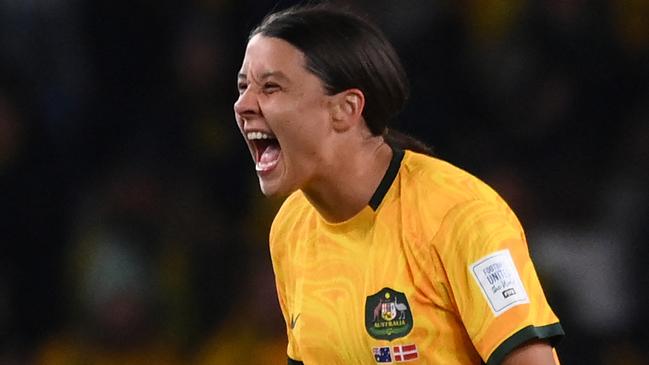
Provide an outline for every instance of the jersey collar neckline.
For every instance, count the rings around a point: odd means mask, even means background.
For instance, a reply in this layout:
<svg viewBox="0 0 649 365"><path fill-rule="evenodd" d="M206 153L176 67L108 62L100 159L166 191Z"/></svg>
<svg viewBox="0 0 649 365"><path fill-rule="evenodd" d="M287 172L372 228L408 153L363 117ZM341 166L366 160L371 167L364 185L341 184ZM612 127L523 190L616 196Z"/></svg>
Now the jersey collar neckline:
<svg viewBox="0 0 649 365"><path fill-rule="evenodd" d="M405 154L404 150L392 147L393 154L389 165L381 181L369 202L369 206L371 207L373 211L377 210L395 179L398 173L400 166Z"/></svg>

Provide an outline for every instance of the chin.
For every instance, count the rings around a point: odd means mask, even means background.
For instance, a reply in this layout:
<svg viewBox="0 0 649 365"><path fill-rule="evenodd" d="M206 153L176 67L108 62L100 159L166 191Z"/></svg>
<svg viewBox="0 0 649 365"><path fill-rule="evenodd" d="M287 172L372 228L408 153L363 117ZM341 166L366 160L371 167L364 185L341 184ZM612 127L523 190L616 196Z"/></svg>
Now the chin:
<svg viewBox="0 0 649 365"><path fill-rule="evenodd" d="M272 197L276 197L282 195L280 188L279 190L277 186L272 186L275 184L269 184L264 182L260 179L259 183L260 189L263 195L270 198Z"/></svg>
<svg viewBox="0 0 649 365"><path fill-rule="evenodd" d="M260 189L263 195L269 198L288 196L297 189L288 187L273 183L263 181L261 178L259 182Z"/></svg>

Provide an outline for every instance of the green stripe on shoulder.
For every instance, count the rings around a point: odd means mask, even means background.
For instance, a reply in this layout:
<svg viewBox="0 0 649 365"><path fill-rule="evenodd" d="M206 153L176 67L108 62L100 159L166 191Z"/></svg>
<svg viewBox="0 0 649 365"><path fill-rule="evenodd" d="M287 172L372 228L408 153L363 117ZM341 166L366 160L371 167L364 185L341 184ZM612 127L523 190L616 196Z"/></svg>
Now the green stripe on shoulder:
<svg viewBox="0 0 649 365"><path fill-rule="evenodd" d="M523 328L507 339L491 354L486 364L489 365L499 365L510 352L527 341L534 339L548 339L550 343L554 348L565 334L559 322L549 325L537 327L531 325Z"/></svg>

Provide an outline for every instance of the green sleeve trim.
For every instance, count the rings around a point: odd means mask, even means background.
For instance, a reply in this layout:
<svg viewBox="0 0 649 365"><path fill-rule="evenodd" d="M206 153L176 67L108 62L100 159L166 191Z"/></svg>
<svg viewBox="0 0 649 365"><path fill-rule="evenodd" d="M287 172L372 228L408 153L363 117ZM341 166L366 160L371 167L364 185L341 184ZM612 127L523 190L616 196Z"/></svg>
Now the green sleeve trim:
<svg viewBox="0 0 649 365"><path fill-rule="evenodd" d="M565 334L559 322L549 325L537 327L531 326L532 325L523 328L507 339L493 351L486 364L489 365L499 365L504 359L506 355L519 346L528 341L534 339L548 339L553 347L556 346Z"/></svg>
<svg viewBox="0 0 649 365"><path fill-rule="evenodd" d="M304 365L304 363L303 362L294 360L290 358L288 358L288 365Z"/></svg>

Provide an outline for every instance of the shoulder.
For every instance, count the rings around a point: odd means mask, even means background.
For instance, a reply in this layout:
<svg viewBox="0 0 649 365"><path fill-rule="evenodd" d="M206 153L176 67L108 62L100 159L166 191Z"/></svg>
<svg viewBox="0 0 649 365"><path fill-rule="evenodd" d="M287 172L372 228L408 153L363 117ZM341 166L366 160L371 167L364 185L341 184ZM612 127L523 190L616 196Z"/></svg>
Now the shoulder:
<svg viewBox="0 0 649 365"><path fill-rule="evenodd" d="M490 186L472 174L461 168L441 159L412 152L406 151L402 167L400 180L402 185L401 195L404 200L421 211L432 211L438 214L445 214L454 207L473 201L502 204L504 200Z"/></svg>
<svg viewBox="0 0 649 365"><path fill-rule="evenodd" d="M445 228L455 232L465 226L473 226L471 222L485 212L498 212L503 217L516 223L516 219L506 202L489 185L465 170L441 159L407 151L403 161L399 179L400 183L399 195L400 207L402 214L403 224L423 242L433 242L433 237L439 237L442 229Z"/></svg>
<svg viewBox="0 0 649 365"><path fill-rule="evenodd" d="M404 175L417 185L443 193L461 200L465 198L472 198L490 196L495 193L487 184L469 172L460 167L439 158L429 156L409 151L407 151L404 160L403 171Z"/></svg>

